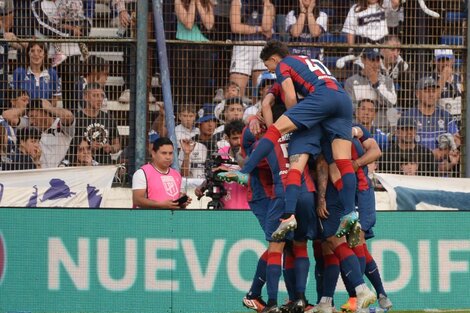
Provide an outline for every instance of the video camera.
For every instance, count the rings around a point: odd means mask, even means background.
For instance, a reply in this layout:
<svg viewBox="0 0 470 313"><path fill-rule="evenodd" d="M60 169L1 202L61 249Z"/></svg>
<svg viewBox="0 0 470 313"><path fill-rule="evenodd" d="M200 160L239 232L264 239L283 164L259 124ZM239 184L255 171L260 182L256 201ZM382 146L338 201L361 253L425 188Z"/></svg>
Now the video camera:
<svg viewBox="0 0 470 313"><path fill-rule="evenodd" d="M223 209L223 204L221 200L227 193L224 187L224 182L216 175L223 171L221 170L214 171L213 169L218 167L224 164L237 164L237 162L230 159L224 159L219 153L214 153L205 162L205 166L204 168L206 181L202 192L206 191L205 195L213 199L207 204L207 209L212 210L218 210Z"/></svg>

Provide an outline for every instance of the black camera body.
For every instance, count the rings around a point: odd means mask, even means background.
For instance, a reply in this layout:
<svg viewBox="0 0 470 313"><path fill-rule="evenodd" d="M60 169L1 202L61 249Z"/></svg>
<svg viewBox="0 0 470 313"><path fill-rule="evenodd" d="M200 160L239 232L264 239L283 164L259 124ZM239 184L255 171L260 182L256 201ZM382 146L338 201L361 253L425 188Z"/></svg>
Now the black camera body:
<svg viewBox="0 0 470 313"><path fill-rule="evenodd" d="M230 159L225 159L219 154L215 153L205 161L205 174L206 182L204 190L206 190L205 195L213 199L207 204L207 209L212 210L219 210L224 208L221 199L228 193L224 187L224 182L216 175L223 171L219 170L215 171L213 169L218 167L224 164L238 164Z"/></svg>

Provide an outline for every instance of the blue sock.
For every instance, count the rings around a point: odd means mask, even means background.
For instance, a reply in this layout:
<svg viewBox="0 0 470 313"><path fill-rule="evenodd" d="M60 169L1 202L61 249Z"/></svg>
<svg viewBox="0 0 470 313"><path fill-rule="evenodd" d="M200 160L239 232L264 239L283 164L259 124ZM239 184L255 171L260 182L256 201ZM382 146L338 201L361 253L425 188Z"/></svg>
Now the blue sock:
<svg viewBox="0 0 470 313"><path fill-rule="evenodd" d="M341 271L344 272L345 277L351 284L353 288L359 285L364 283L361 272L359 262L356 256L352 250L346 243L342 243L334 250L334 254L336 255L340 262Z"/></svg>
<svg viewBox="0 0 470 313"><path fill-rule="evenodd" d="M352 285L352 284L349 279L345 276L345 272L343 271L341 271L341 276L347 292L350 298L351 297L356 297L356 293L355 289Z"/></svg>
<svg viewBox="0 0 470 313"><path fill-rule="evenodd" d="M268 252L268 256L266 282L267 287L268 299L269 303L273 304L273 303L277 304L277 300L279 280L281 275L281 260L282 254L278 252Z"/></svg>
<svg viewBox="0 0 470 313"><path fill-rule="evenodd" d="M340 263L338 257L334 254L328 254L324 256L324 260L325 266L323 280L323 292L322 296L327 297L333 297L336 287L337 282L340 272Z"/></svg>
<svg viewBox="0 0 470 313"><path fill-rule="evenodd" d="M382 281L381 276L376 263L372 256L370 254L368 250L366 245L364 245L364 249L366 262L365 269L365 274L366 276L372 284L378 295L383 294L381 295L387 296L386 292L385 292Z"/></svg>
<svg viewBox="0 0 470 313"><path fill-rule="evenodd" d="M305 293L310 264L306 243L304 245L294 245L293 248L295 259L295 266L296 288L296 293Z"/></svg>
<svg viewBox="0 0 470 313"><path fill-rule="evenodd" d="M365 256L364 245L362 244L357 246L352 249L356 256L357 256L360 266L361 270L361 274L364 275L366 264L366 260Z"/></svg>
<svg viewBox="0 0 470 313"><path fill-rule="evenodd" d="M295 214L296 207L297 203L301 190L301 177L302 173L296 169L292 169L288 171L286 180L285 205L284 213L290 214Z"/></svg>
<svg viewBox="0 0 470 313"><path fill-rule="evenodd" d="M286 253L286 251L283 255L284 259L283 266L283 274L285 283L289 298L289 300L294 301L295 301L296 297L295 292L296 279L295 274L295 268L294 257L291 252Z"/></svg>
<svg viewBox="0 0 470 313"><path fill-rule="evenodd" d="M345 210L344 215L348 214L354 211L355 207L355 200L357 180L354 171L351 160L347 159L341 159L337 160L334 160L341 174L341 178L342 184L341 188L338 188L339 194L340 199L343 205Z"/></svg>
<svg viewBox="0 0 470 313"><path fill-rule="evenodd" d="M274 125L270 125L266 133L259 141L256 147L246 162L241 170L242 173L249 173L253 171L263 158L264 158L274 149L274 145L282 135L280 133Z"/></svg>
<svg viewBox="0 0 470 313"><path fill-rule="evenodd" d="M320 300L323 295L323 289L324 267L324 260L322 251L321 242L320 240L315 240L313 244L314 251L315 265L315 275L316 285L317 299L316 303L319 304Z"/></svg>
<svg viewBox="0 0 470 313"><path fill-rule="evenodd" d="M267 259L268 254L267 249L260 258L259 258L255 274L252 283L251 287L247 295L248 295L249 298L255 298L260 296L262 291L262 289L266 281L266 277Z"/></svg>

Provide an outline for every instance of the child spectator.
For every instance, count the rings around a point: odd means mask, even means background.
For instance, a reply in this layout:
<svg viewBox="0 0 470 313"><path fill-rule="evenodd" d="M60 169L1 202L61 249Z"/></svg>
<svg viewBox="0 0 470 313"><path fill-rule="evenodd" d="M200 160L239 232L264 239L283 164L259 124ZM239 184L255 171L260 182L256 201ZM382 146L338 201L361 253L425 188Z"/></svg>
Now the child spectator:
<svg viewBox="0 0 470 313"><path fill-rule="evenodd" d="M29 120L25 113L29 103L30 99L28 92L22 89L10 89L8 93L8 98L10 102L8 109L4 110L2 114L3 118L8 122L10 126L16 128L16 127L23 128L29 126Z"/></svg>
<svg viewBox="0 0 470 313"><path fill-rule="evenodd" d="M18 148L16 152L10 156L10 162L4 164L4 170L20 170L37 169L41 168L41 164L40 159L42 153L39 141L41 136L40 131L35 128L31 128L27 127L17 131Z"/></svg>
<svg viewBox="0 0 470 313"><path fill-rule="evenodd" d="M182 139L189 139L200 133L199 130L195 125L196 113L196 107L192 104L185 104L178 108L178 119L181 123L175 127L175 131L177 140L179 146Z"/></svg>
<svg viewBox="0 0 470 313"><path fill-rule="evenodd" d="M217 128L214 133L214 137L218 142L217 144L219 148L229 145L227 141L223 139L224 135L224 125L233 121L242 119L246 105L241 97L236 97L227 99L223 105L219 104L216 107L214 113L215 115L222 124L222 125Z"/></svg>

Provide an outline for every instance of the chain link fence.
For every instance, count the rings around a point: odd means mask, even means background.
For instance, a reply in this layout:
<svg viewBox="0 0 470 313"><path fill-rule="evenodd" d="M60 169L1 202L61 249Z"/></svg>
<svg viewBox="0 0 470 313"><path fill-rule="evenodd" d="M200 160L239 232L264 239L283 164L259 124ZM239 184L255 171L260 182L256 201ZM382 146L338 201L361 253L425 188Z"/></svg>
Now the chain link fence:
<svg viewBox="0 0 470 313"><path fill-rule="evenodd" d="M262 99L275 80L259 58L259 53L266 40L275 39L287 42L293 54L303 54L322 61L353 98L356 121L369 130L382 149L382 158L370 167L376 171L399 174L462 177L463 121L467 107L464 100L467 42L466 1L370 0L351 1L335 0L273 0L269 1L225 0L176 0L163 2L163 14L178 145L178 157L183 176L204 179L204 164L211 155L230 144L223 128L229 123L257 113ZM37 1L2 1L5 5L0 9L3 38L0 49L2 61L0 94L2 107L0 149L2 170L9 170L111 164L124 164L116 177L116 184L128 185L129 181L128 165L133 163L133 140L129 125L143 122L134 120L136 62L147 62L148 112L146 122L150 142L158 136L167 136L160 75L152 15L136 16L136 1L105 0L87 1ZM136 23L139 18L148 18L148 60L137 60L136 55Z"/></svg>

